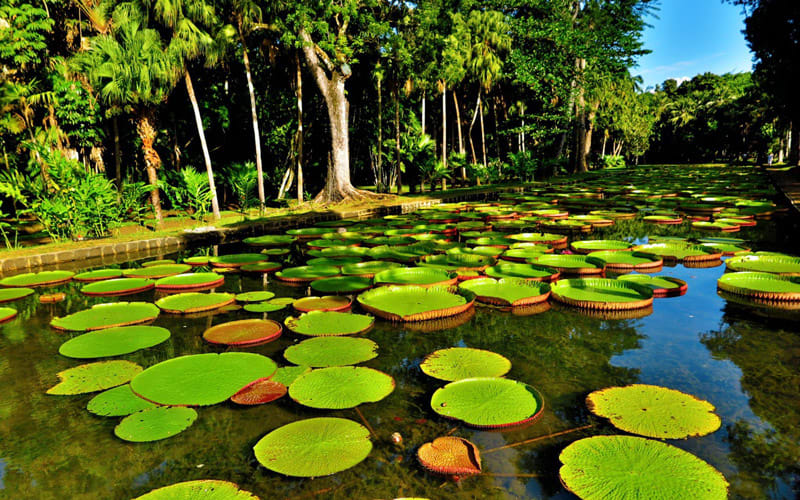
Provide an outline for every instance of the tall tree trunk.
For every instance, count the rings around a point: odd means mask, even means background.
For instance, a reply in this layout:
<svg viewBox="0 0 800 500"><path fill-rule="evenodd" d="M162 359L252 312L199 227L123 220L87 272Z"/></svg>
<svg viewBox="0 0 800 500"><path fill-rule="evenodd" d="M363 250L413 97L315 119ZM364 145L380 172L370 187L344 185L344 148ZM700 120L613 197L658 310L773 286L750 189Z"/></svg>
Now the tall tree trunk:
<svg viewBox="0 0 800 500"><path fill-rule="evenodd" d="M303 115L302 72L298 53L295 50L296 82L297 118L298 126L297 126L296 148L296 160L297 182L297 199L298 203L304 203L303 162L303 148L304 144Z"/></svg>
<svg viewBox="0 0 800 500"><path fill-rule="evenodd" d="M401 152L400 135L400 110L399 89L395 89L394 95L395 101L395 142L396 164L396 178L397 194L400 195L402 190Z"/></svg>
<svg viewBox="0 0 800 500"><path fill-rule="evenodd" d="M788 164L793 166L800 165L800 120L792 120L788 148Z"/></svg>
<svg viewBox="0 0 800 500"><path fill-rule="evenodd" d="M463 139L462 126L460 116L460 108L457 97L457 92L453 90L452 94L453 96L454 106L456 113L457 132L459 144L459 154L465 154ZM467 177L465 165L462 165L461 170L461 177L463 181L467 181Z"/></svg>
<svg viewBox="0 0 800 500"><path fill-rule="evenodd" d="M212 197L212 212L215 220L220 220L220 213L210 156L206 141L198 103L193 87L189 71L185 71L185 82L187 90L192 106L200 140L209 182L209 186Z"/></svg>
<svg viewBox="0 0 800 500"><path fill-rule="evenodd" d="M140 112L137 117L137 131L142 143L144 157L148 180L148 183L152 186L151 195L151 203L153 207L157 226L161 226L163 220L160 199L157 170L161 164L161 159L154 147L157 131L155 127L155 119L153 109L147 109Z"/></svg>
<svg viewBox="0 0 800 500"><path fill-rule="evenodd" d="M499 128L499 123L497 109L497 99L495 96L491 101L491 106L493 115L494 123L494 139L496 151L497 158L501 158L500 137L498 132Z"/></svg>
<svg viewBox="0 0 800 500"><path fill-rule="evenodd" d="M443 84L442 89L442 163L446 169L447 163L447 143L446 139L447 129L446 96L447 89L446 84Z"/></svg>
<svg viewBox="0 0 800 500"><path fill-rule="evenodd" d="M256 99L252 80L249 57L245 38L240 26L239 32L240 40L242 46L243 58L246 74L247 85L250 99L252 126L253 128L255 149L257 176L257 187L260 209L263 210L265 203L265 195L261 149L259 128L257 114Z"/></svg>
<svg viewBox="0 0 800 500"><path fill-rule="evenodd" d="M421 131L424 136L426 129L426 91L423 90L422 96L421 109Z"/></svg>
<svg viewBox="0 0 800 500"><path fill-rule="evenodd" d="M114 139L114 149L115 171L115 180L118 191L121 191L122 187L121 158L118 119L117 114L112 117L112 124Z"/></svg>
<svg viewBox="0 0 800 500"><path fill-rule="evenodd" d="M383 172L382 167L382 87L382 79L378 78L377 83L378 105L378 130L377 153L376 164L377 162L377 171L379 174L379 186L376 186L376 191L381 192L384 190L388 190L389 186L384 182L386 177Z"/></svg>
<svg viewBox="0 0 800 500"><path fill-rule="evenodd" d="M482 102L481 95L479 91L479 99L478 97L479 107L480 120L481 138L482 150L483 166L487 168L487 157L485 135L484 123Z"/></svg>
<svg viewBox="0 0 800 500"><path fill-rule="evenodd" d="M474 164L478 163L473 140L472 131L479 111L480 103L480 90L479 90L475 108L468 132L469 141L470 145L473 162Z"/></svg>
<svg viewBox="0 0 800 500"><path fill-rule="evenodd" d="M609 135L608 130L604 130L604 131L601 156L603 158L605 158L606 154L606 148L607 142Z"/></svg>

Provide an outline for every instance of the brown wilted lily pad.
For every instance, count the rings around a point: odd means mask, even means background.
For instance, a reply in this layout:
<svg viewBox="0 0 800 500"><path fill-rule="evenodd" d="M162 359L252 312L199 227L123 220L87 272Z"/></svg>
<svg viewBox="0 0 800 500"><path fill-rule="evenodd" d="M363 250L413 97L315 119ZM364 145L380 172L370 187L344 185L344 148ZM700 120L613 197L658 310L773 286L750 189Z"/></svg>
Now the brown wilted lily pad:
<svg viewBox="0 0 800 500"><path fill-rule="evenodd" d="M270 378L260 378L247 385L230 398L232 402L242 405L255 405L264 404L279 399L287 393L287 387L283 384Z"/></svg>
<svg viewBox="0 0 800 500"><path fill-rule="evenodd" d="M450 436L436 438L433 442L424 443L417 452L418 459L423 467L435 473L456 476L481 473L481 458L477 447L466 439Z"/></svg>

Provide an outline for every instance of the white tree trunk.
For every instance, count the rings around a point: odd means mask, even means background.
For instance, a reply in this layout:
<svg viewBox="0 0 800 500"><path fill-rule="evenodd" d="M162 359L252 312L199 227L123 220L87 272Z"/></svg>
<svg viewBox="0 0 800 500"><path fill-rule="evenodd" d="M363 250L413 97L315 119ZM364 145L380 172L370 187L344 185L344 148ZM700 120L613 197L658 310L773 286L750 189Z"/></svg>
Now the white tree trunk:
<svg viewBox="0 0 800 500"><path fill-rule="evenodd" d="M200 140L209 182L209 186L212 197L212 212L215 220L220 220L220 213L210 156L206 141L200 113L199 107L193 87L189 71L185 71L185 82L187 90L192 106Z"/></svg>

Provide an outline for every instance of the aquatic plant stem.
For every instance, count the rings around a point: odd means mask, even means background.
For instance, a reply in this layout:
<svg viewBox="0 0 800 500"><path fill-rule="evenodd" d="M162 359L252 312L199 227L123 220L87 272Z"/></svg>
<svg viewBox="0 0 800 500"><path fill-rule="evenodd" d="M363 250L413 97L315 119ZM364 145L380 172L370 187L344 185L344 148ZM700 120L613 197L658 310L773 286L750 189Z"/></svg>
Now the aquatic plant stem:
<svg viewBox="0 0 800 500"><path fill-rule="evenodd" d="M377 435L372 427L357 406L354 409L357 414L358 414L365 426L369 431L375 440L379 440Z"/></svg>
<svg viewBox="0 0 800 500"><path fill-rule="evenodd" d="M583 430L593 427L595 424L589 424L584 426L583 426L558 432L533 438L526 440L486 450L481 453L484 455L490 453L531 443L538 441L547 439Z"/></svg>

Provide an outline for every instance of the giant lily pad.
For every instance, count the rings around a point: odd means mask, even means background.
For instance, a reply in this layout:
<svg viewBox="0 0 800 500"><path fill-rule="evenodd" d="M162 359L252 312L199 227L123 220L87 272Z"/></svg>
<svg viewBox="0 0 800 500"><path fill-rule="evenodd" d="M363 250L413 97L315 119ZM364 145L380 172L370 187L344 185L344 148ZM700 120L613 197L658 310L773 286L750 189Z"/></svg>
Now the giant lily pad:
<svg viewBox="0 0 800 500"><path fill-rule="evenodd" d="M481 271L490 265L495 263L493 256L489 256L466 253L448 253L444 254L425 256L419 265L423 267L431 267L437 269L448 271ZM495 247L486 247L490 249Z"/></svg>
<svg viewBox="0 0 800 500"><path fill-rule="evenodd" d="M310 266L330 266L339 267L350 264L362 262L362 258L358 256L353 256L351 257L319 257L310 259L305 263Z"/></svg>
<svg viewBox="0 0 800 500"><path fill-rule="evenodd" d="M665 439L681 439L709 434L720 428L721 420L714 412L714 406L705 401L679 391L659 386L640 384L634 384L623 387L610 387L590 393L586 400L589 410L599 416L608 418L614 426L624 431L644 436Z"/></svg>
<svg viewBox="0 0 800 500"><path fill-rule="evenodd" d="M473 307L475 296L467 291L457 294L439 287L425 288L414 286L387 286L369 290L359 295L357 299L362 308L382 318L397 321L421 321L457 315Z"/></svg>
<svg viewBox="0 0 800 500"><path fill-rule="evenodd" d="M54 318L49 324L56 329L74 331L88 331L120 326L132 325L154 320L159 314L159 308L152 304L141 302L117 302L119 303L98 304L90 308L59 318Z"/></svg>
<svg viewBox="0 0 800 500"><path fill-rule="evenodd" d="M132 442L151 442L171 437L183 431L193 424L197 417L197 413L193 408L179 407L169 407L165 406L145 409L130 415L121 420L114 430L115 435L121 439Z"/></svg>
<svg viewBox="0 0 800 500"><path fill-rule="evenodd" d="M339 268L334 266L300 266L298 267L287 268L280 271L276 272L275 277L281 281L299 283L307 283L317 279L335 276L340 274Z"/></svg>
<svg viewBox="0 0 800 500"><path fill-rule="evenodd" d="M284 353L284 357L289 361L297 365L303 365L313 367L324 367L354 365L377 357L378 345L372 340L365 338L327 336L308 339L287 348Z"/></svg>
<svg viewBox="0 0 800 500"><path fill-rule="evenodd" d="M71 280L75 273L68 271L56 270L58 271L44 271L36 273L26 273L4 278L0 282L0 286L9 287L34 287L59 284L67 282Z"/></svg>
<svg viewBox="0 0 800 500"><path fill-rule="evenodd" d="M300 376L311 371L311 368L307 366L287 366L278 368L274 375L269 378L288 387Z"/></svg>
<svg viewBox="0 0 800 500"><path fill-rule="evenodd" d="M457 276L453 273L442 270L420 267L409 267L407 268L395 268L382 271L376 274L373 279L376 285L414 285L423 287L440 286L448 286L457 283Z"/></svg>
<svg viewBox="0 0 800 500"><path fill-rule="evenodd" d="M687 291L688 287L686 282L677 278L665 276L653 276L642 274L628 274L630 275L618 276L618 280L634 282L650 287L653 291L655 297L669 297L682 295Z"/></svg>
<svg viewBox="0 0 800 500"><path fill-rule="evenodd" d="M294 400L302 405L320 409L343 409L355 407L363 403L380 401L389 395L395 389L395 383L392 377L380 371L365 367L345 366L336 366L317 369L300 376L289 386L289 396Z"/></svg>
<svg viewBox="0 0 800 500"><path fill-rule="evenodd" d="M500 263L486 269L486 275L495 278L519 278L528 280L550 282L558 279L561 273L555 269L535 264L507 263Z"/></svg>
<svg viewBox="0 0 800 500"><path fill-rule="evenodd" d="M138 293L148 290L153 289L155 285L152 280L141 278L119 278L99 281L87 284L81 288L81 292L86 295L93 296L118 296Z"/></svg>
<svg viewBox="0 0 800 500"><path fill-rule="evenodd" d="M285 324L292 332L315 337L328 336L353 335L365 332L373 326L375 320L372 316L334 311L313 311L296 318L290 317L285 320Z"/></svg>
<svg viewBox="0 0 800 500"><path fill-rule="evenodd" d="M282 334L282 326L278 323L272 320L250 319L246 319L219 324L205 330L203 334L203 338L210 343L227 345L232 346L249 346L263 344L277 339Z"/></svg>
<svg viewBox="0 0 800 500"><path fill-rule="evenodd" d="M155 282L156 290L164 291L187 290L202 288L210 288L224 284L224 276L213 272L203 272L201 273L185 273L159 279Z"/></svg>
<svg viewBox="0 0 800 500"><path fill-rule="evenodd" d="M470 348L455 347L436 351L428 355L420 365L420 369L429 376L442 380L451 381L477 377L500 377L506 374L511 368L510 360L499 354L485 350Z"/></svg>
<svg viewBox="0 0 800 500"><path fill-rule="evenodd" d="M182 356L159 363L146 369L131 381L131 389L139 396L158 404L178 406L213 405L226 400L247 384L257 379L271 376L278 366L269 358L258 354L243 352L227 352L220 354L211 353Z"/></svg>
<svg viewBox="0 0 800 500"><path fill-rule="evenodd" d="M180 274L185 273L190 270L192 266L189 264L165 264L150 267L133 269L127 269L123 271L123 276L130 278L138 278L157 279Z"/></svg>
<svg viewBox="0 0 800 500"><path fill-rule="evenodd" d="M159 344L170 338L170 331L165 328L152 326L145 326L137 325L111 328L90 332L73 338L63 343L58 350L61 355L72 358L84 359L116 356L133 352Z"/></svg>
<svg viewBox="0 0 800 500"><path fill-rule="evenodd" d="M575 241L571 243L572 249L580 253L586 254L597 251L624 251L631 248L632 244L628 242L620 240L585 240L581 241Z"/></svg>
<svg viewBox="0 0 800 500"><path fill-rule="evenodd" d="M401 263L375 260L366 262L344 265L341 269L342 274L348 276L356 276L366 278L372 278L375 274L388 269L400 267Z"/></svg>
<svg viewBox="0 0 800 500"><path fill-rule="evenodd" d="M722 256L721 252L701 246L675 242L660 242L658 243L650 243L633 247L633 250L652 254L656 255L666 260L681 262L693 262L712 261L719 260Z"/></svg>
<svg viewBox="0 0 800 500"><path fill-rule="evenodd" d="M659 441L631 436L595 436L574 442L562 451L559 458L563 465L558 473L567 489L586 500L602 500L611 498L630 499L667 499L722 500L727 498L728 484L723 475L707 463L691 454L678 448Z"/></svg>
<svg viewBox="0 0 800 500"><path fill-rule="evenodd" d="M135 395L131 389L129 384L119 386L109 389L93 397L89 402L87 406L87 410L92 413L99 416L113 417L126 416L145 409L155 407L156 405Z"/></svg>
<svg viewBox="0 0 800 500"><path fill-rule="evenodd" d="M488 377L479 377L458 380L450 383L435 391L431 399L431 407L437 413L443 416L459 420L468 425L480 428L496 428L517 425L533 421L541 415L544 405L540 395L531 387L524 383L508 379Z"/></svg>
<svg viewBox="0 0 800 500"><path fill-rule="evenodd" d="M605 262L592 256L580 255L572 255L566 254L562 255L550 254L544 254L530 261L532 263L551 268L565 274L580 275L593 275L602 274L605 269Z"/></svg>
<svg viewBox="0 0 800 500"><path fill-rule="evenodd" d="M534 259L546 253L552 252L551 248L541 245L535 245L530 247L515 248L511 248L503 252L500 258L507 261L524 263L531 259Z"/></svg>
<svg viewBox="0 0 800 500"><path fill-rule="evenodd" d="M0 303L14 301L32 295L34 292L34 290L30 288L20 287L14 288L0 289Z"/></svg>
<svg viewBox="0 0 800 500"><path fill-rule="evenodd" d="M231 304L235 301L235 295L228 293L210 293L188 292L164 297L156 301L156 305L163 311L169 313L182 314L212 310Z"/></svg>
<svg viewBox="0 0 800 500"><path fill-rule="evenodd" d="M258 497L246 491L240 490L237 484L229 482L217 480L198 480L178 483L153 490L150 492L133 500L258 500Z"/></svg>
<svg viewBox="0 0 800 500"><path fill-rule="evenodd" d="M602 278L585 278L579 279L560 280L551 286L551 295L555 300L572 306L589 309L616 310L645 308L653 303L653 292L649 287L626 281Z"/></svg>
<svg viewBox="0 0 800 500"><path fill-rule="evenodd" d="M295 299L288 297L278 297L269 300L251 304L244 305L243 309L248 312L259 313L265 313L272 312L284 309L288 305L293 303Z"/></svg>
<svg viewBox="0 0 800 500"><path fill-rule="evenodd" d="M275 262L265 261L252 264L248 264L244 265L239 268L242 271L247 272L260 273L264 274L276 271L282 268L282 264Z"/></svg>
<svg viewBox="0 0 800 500"><path fill-rule="evenodd" d="M125 384L142 371L142 367L136 363L120 360L98 362L81 365L62 371L57 374L61 382L47 390L47 394L60 395L74 395L99 391Z"/></svg>
<svg viewBox="0 0 800 500"><path fill-rule="evenodd" d="M763 272L786 276L800 276L800 257L794 257L789 255L775 254L762 254L757 254L736 256L726 261L727 268L733 271L742 271Z"/></svg>
<svg viewBox="0 0 800 500"><path fill-rule="evenodd" d="M121 278L124 272L120 269L99 269L80 273L73 276L73 280L81 282L89 282L98 281L115 278Z"/></svg>
<svg viewBox="0 0 800 500"><path fill-rule="evenodd" d="M438 437L432 442L425 443L417 450L417 456L421 465L432 472L450 476L460 476L472 474L481 474L481 462L479 450L473 443L463 438L452 436Z"/></svg>
<svg viewBox="0 0 800 500"><path fill-rule="evenodd" d="M589 253L589 257L594 257L603 261L607 269L619 271L627 271L634 270L642 272L649 270L654 273L663 266L663 259L658 256L649 253L625 251L597 251Z"/></svg>
<svg viewBox="0 0 800 500"><path fill-rule="evenodd" d="M295 310L303 312L318 311L339 311L349 309L352 304L352 300L349 297L332 295L319 297L313 296L304 297L296 300L292 303Z"/></svg>
<svg viewBox="0 0 800 500"><path fill-rule="evenodd" d="M209 263L214 267L237 268L245 265L252 264L268 260L268 256L258 253L244 253L240 254L233 254L213 257L209 258Z"/></svg>
<svg viewBox="0 0 800 500"><path fill-rule="evenodd" d="M289 235L263 235L263 236L244 238L243 243L253 246L266 247L278 247L290 245L292 243L297 239L293 236Z"/></svg>
<svg viewBox="0 0 800 500"><path fill-rule="evenodd" d="M758 272L737 272L725 274L717 281L718 289L730 293L757 299L776 301L800 301L800 277L782 276L770 273Z"/></svg>
<svg viewBox="0 0 800 500"><path fill-rule="evenodd" d="M369 431L358 423L345 419L324 417L296 421L276 429L265 436L254 446L255 456L264 467L284 475L299 477L316 477L330 475L351 468L365 459L372 449L372 444L369 438Z"/></svg>
<svg viewBox="0 0 800 500"><path fill-rule="evenodd" d="M358 276L336 276L338 277L325 278L312 281L310 285L314 291L322 293L345 294L351 294L360 292L368 289L372 287L372 279Z"/></svg>
<svg viewBox="0 0 800 500"><path fill-rule="evenodd" d="M287 386L280 382L271 378L262 378L248 384L231 397L231 401L237 404L249 406L263 404L276 400L280 398L287 393Z"/></svg>
<svg viewBox="0 0 800 500"><path fill-rule="evenodd" d="M506 278L498 280L490 278L479 278L465 281L459 284L459 288L468 290L476 294L477 301L502 306L523 306L546 301L550 294L550 285L546 283L515 278Z"/></svg>
<svg viewBox="0 0 800 500"><path fill-rule="evenodd" d="M268 291L260 290L256 290L258 291L253 291L236 294L236 300L239 302L251 303L252 302L260 302L265 301L271 299L275 297L275 293Z"/></svg>

